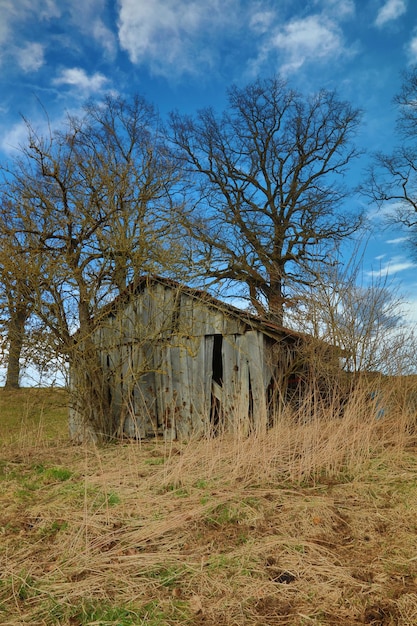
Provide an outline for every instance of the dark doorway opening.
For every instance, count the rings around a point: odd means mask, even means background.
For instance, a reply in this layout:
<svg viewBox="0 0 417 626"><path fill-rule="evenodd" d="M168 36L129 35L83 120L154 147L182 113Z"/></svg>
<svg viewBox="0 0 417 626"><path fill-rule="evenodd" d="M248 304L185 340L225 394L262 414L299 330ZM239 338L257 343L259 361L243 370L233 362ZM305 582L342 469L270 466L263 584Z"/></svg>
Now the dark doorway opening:
<svg viewBox="0 0 417 626"><path fill-rule="evenodd" d="M223 337L219 334L215 334L214 337L213 355L212 366L212 377L213 381L222 386L223 376L223 368L222 349Z"/></svg>
<svg viewBox="0 0 417 626"><path fill-rule="evenodd" d="M213 435L217 435L219 432L219 427L221 420L221 390L223 382L223 366L222 349L223 337L219 334L215 334L214 337L212 363L212 380L211 403L210 423Z"/></svg>

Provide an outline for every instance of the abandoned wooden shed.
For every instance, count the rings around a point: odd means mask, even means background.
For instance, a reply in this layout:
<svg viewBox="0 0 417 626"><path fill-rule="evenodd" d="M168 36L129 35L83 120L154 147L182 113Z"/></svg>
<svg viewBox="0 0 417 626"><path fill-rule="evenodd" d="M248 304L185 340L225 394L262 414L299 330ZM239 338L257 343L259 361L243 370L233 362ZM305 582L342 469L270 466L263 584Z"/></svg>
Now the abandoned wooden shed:
<svg viewBox="0 0 417 626"><path fill-rule="evenodd" d="M223 302L202 291L187 287L167 278L152 276L139 279L104 309L93 339L98 349L114 423L119 435L140 438L162 435L168 439L184 439L211 433L215 430L252 432L267 428L278 403L283 399L285 381L296 368L297 354L306 339L303 335L278 326ZM70 432L73 438L81 439L85 427L75 407L70 410Z"/></svg>

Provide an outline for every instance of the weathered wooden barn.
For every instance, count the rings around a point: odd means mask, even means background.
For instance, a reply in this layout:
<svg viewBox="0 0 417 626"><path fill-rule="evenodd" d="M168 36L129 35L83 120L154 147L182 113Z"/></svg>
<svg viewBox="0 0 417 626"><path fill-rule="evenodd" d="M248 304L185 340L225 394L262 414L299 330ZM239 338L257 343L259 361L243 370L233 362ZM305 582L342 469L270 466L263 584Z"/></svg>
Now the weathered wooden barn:
<svg viewBox="0 0 417 626"><path fill-rule="evenodd" d="M268 427L272 415L283 398L285 382L296 369L297 355L306 338L299 334L268 322L214 298L205 292L184 286L169 279L154 276L141 278L105 308L94 337L94 342L98 347L114 421L120 435L138 438L162 435L169 439L184 439L220 431L261 431ZM70 412L70 430L73 437L80 438L82 423L75 409Z"/></svg>

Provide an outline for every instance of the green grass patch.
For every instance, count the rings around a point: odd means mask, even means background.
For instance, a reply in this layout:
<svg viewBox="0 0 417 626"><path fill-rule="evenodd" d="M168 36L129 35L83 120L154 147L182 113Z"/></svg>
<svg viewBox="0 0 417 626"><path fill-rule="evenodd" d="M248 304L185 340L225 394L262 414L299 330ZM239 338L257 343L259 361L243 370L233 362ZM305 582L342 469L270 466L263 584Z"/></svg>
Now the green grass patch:
<svg viewBox="0 0 417 626"><path fill-rule="evenodd" d="M73 476L73 472L67 468L61 467L46 467L42 464L36 464L28 468L24 465L14 467L8 466L4 466L1 476L4 486L7 481L14 482L14 494L16 499L24 501L30 500L37 497L37 491L46 487L68 482ZM70 489L74 489L74 485L71 485Z"/></svg>
<svg viewBox="0 0 417 626"><path fill-rule="evenodd" d="M168 493L172 493L173 496L181 498L187 497L190 495L190 491L188 488L179 486L173 483L169 483L160 488L157 489L157 493L161 494Z"/></svg>
<svg viewBox="0 0 417 626"><path fill-rule="evenodd" d="M60 490L60 494L64 496L72 506L78 507L87 501L88 507L91 511L96 511L102 508L116 506L121 503L121 498L116 492L111 490L107 491L100 488L94 485L86 484L82 482L75 483L65 483Z"/></svg>
<svg viewBox="0 0 417 626"><path fill-rule="evenodd" d="M14 595L19 601L24 602L39 595L39 591L36 586L34 578L29 573L24 570L6 578L2 582L1 589L5 592L12 590Z"/></svg>
<svg viewBox="0 0 417 626"><path fill-rule="evenodd" d="M245 511L242 507L235 503L222 503L217 506L210 512L206 516L205 521L207 525L215 527L231 524L236 524L245 520L247 516Z"/></svg>
<svg viewBox="0 0 417 626"><path fill-rule="evenodd" d="M0 483L5 490L10 490L16 502L20 501L26 504L33 503L43 494L66 501L69 507L82 507L87 501L90 511L96 511L102 508L117 506L121 501L120 495L112 489L106 489L87 483L69 468L56 466L49 467L41 462L30 466L22 464L1 463L0 468Z"/></svg>
<svg viewBox="0 0 417 626"><path fill-rule="evenodd" d="M163 587L171 588L176 587L179 581L182 577L184 573L184 567L172 566L157 565L157 566L145 572L144 571L144 576L151 579L156 581Z"/></svg>
<svg viewBox="0 0 417 626"><path fill-rule="evenodd" d="M152 600L138 606L132 604L120 605L108 601L85 599L76 606L70 607L66 604L51 600L43 612L48 614L48 624L55 624L60 625L66 623L81 626L165 626L170 623L188 623L188 610L185 602L174 600L165 606L157 600Z"/></svg>
<svg viewBox="0 0 417 626"><path fill-rule="evenodd" d="M117 626L133 626L137 624L139 619L148 614L146 608L142 611L134 608L110 605L109 603L97 602L87 602L83 607L81 611L74 617L78 618L83 626L88 626L94 624L99 624L102 626L112 626L117 624ZM150 619L159 618L159 613L156 608L152 606L149 615ZM155 625L159 622L154 621ZM150 620L148 623L153 624Z"/></svg>
<svg viewBox="0 0 417 626"><path fill-rule="evenodd" d="M72 477L73 473L72 471L66 468L60 467L56 467L46 468L42 464L34 466L35 472L42 477L43 484L47 484L51 482L63 482L68 480Z"/></svg>
<svg viewBox="0 0 417 626"><path fill-rule="evenodd" d="M61 531L66 531L69 525L67 521L61 520L54 520L53 522L47 525L40 528L39 533L42 538L51 538L58 534Z"/></svg>
<svg viewBox="0 0 417 626"><path fill-rule="evenodd" d="M43 389L27 388L28 389L10 390L0 389L0 412L2 424L0 435L0 444L7 444L22 439L32 439L34 442L40 438L48 440L59 438L64 438L68 436L68 392L63 389L47 388Z"/></svg>
<svg viewBox="0 0 417 626"><path fill-rule="evenodd" d="M164 465L164 464L166 460L164 457L158 457L156 458L151 458L145 459L145 465L156 466Z"/></svg>

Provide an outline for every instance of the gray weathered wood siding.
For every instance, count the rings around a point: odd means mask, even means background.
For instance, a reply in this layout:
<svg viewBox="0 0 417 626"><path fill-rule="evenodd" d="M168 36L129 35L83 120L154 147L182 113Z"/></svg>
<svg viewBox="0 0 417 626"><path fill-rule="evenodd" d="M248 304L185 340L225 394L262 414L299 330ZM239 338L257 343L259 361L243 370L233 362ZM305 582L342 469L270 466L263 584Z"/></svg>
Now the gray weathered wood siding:
<svg viewBox="0 0 417 626"><path fill-rule="evenodd" d="M244 319L225 308L217 308L210 303L183 290L163 283L155 282L146 285L137 293L103 319L93 339L99 347L101 364L107 380L115 424L119 424L119 434L141 438L161 434L168 439L178 438L185 439L210 433L214 426L232 432L237 430L245 432L265 430L268 422L267 390L276 369L276 357L271 349L271 339ZM217 423L213 422L213 403L217 403Z"/></svg>

